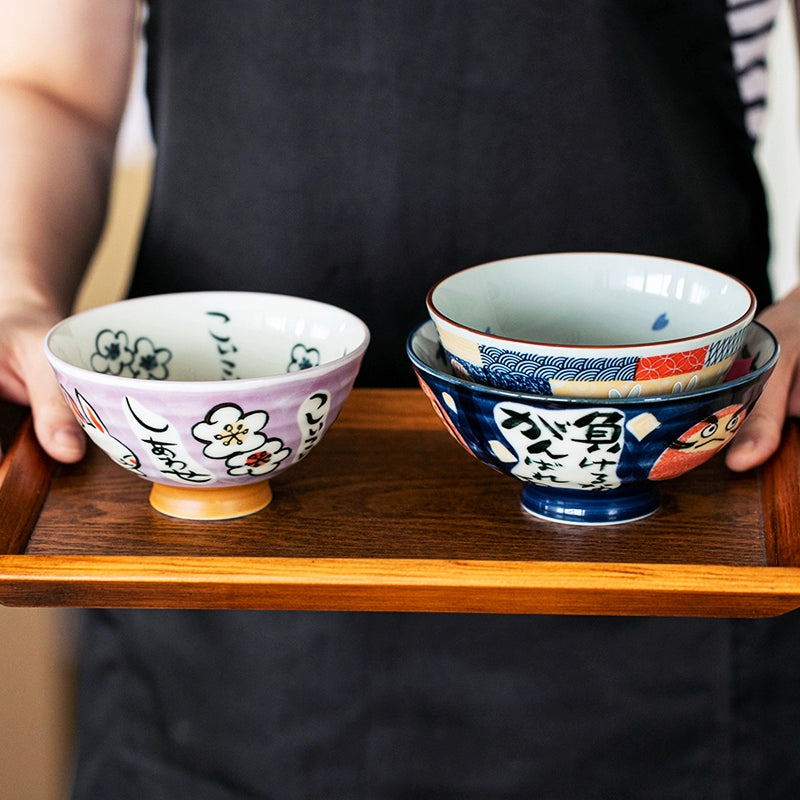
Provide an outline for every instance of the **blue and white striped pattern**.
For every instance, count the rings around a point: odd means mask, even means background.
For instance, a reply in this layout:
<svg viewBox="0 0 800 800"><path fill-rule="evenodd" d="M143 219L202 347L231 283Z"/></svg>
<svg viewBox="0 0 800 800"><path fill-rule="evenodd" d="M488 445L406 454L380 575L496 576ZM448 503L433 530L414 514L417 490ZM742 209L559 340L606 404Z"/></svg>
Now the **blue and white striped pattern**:
<svg viewBox="0 0 800 800"><path fill-rule="evenodd" d="M736 355L742 347L747 332L747 328L742 330L724 339L714 343L709 347L705 362L706 367L719 363L732 356Z"/></svg>

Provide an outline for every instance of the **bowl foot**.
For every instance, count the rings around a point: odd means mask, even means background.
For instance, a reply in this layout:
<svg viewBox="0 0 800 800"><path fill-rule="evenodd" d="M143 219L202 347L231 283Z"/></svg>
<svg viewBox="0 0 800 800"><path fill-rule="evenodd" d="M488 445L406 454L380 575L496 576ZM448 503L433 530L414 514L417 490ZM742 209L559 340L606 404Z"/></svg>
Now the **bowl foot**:
<svg viewBox="0 0 800 800"><path fill-rule="evenodd" d="M272 492L268 480L235 486L198 488L198 487L169 486L161 484L153 484L150 495L150 504L156 510L166 515L183 519L200 520L217 520L241 517L257 512L267 506L272 501Z"/></svg>
<svg viewBox="0 0 800 800"><path fill-rule="evenodd" d="M660 492L658 487L650 484L599 491L573 490L546 487L531 483L525 483L521 495L522 509L533 515L547 520L580 525L605 525L622 523L644 518L654 513L660 506Z"/></svg>

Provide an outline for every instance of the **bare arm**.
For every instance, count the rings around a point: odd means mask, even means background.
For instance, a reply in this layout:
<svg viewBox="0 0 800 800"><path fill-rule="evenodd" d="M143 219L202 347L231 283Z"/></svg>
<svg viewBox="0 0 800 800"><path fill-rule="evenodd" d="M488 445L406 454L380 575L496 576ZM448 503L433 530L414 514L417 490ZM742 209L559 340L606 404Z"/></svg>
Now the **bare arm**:
<svg viewBox="0 0 800 800"><path fill-rule="evenodd" d="M104 223L116 136L128 93L138 18L138 0L0 0L0 255L0 396L22 403L30 403L39 440L54 457L71 462L83 454L83 440L63 404L41 352L42 338L48 327L68 312L85 268L93 252Z"/></svg>

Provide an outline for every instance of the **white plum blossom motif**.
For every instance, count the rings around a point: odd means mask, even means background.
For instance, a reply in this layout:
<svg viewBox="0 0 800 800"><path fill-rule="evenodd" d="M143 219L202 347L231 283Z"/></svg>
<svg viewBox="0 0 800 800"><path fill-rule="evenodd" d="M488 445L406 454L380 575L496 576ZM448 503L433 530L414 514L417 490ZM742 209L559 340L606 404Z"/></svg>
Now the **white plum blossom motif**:
<svg viewBox="0 0 800 800"><path fill-rule="evenodd" d="M150 339L141 336L130 347L128 334L124 331L114 332L106 328L96 336L95 351L90 360L91 367L96 372L120 376L161 380L167 379L169 374L166 365L172 357L171 351L165 348L156 348Z"/></svg>
<svg viewBox="0 0 800 800"><path fill-rule="evenodd" d="M171 351L165 348L156 348L150 339L141 336L134 344L134 360L130 367L132 377L159 380L165 380L169 374L166 365L172 357Z"/></svg>
<svg viewBox="0 0 800 800"><path fill-rule="evenodd" d="M130 348L127 333L123 331L114 332L106 328L97 335L95 345L96 350L90 361L91 367L95 372L120 376L133 361L135 356L134 351Z"/></svg>
<svg viewBox="0 0 800 800"><path fill-rule="evenodd" d="M261 449L246 453L236 453L225 461L230 475L265 475L276 469L284 459L290 455L290 449L283 446L283 442L277 438L271 438L266 440L265 446Z"/></svg>
<svg viewBox="0 0 800 800"><path fill-rule="evenodd" d="M192 426L192 434L198 441L206 443L203 452L206 457L217 459L226 459L235 453L245 453L262 449L268 440L261 430L268 422L268 414L264 411L256 411L245 414L237 404L219 404L210 410L203 421Z"/></svg>
<svg viewBox="0 0 800 800"><path fill-rule="evenodd" d="M204 420L192 426L192 435L205 445L203 452L207 458L224 459L230 475L265 475L276 469L292 452L279 438L269 438L261 431L267 424L270 415L265 411L256 411L245 413L237 404L218 404L209 411Z"/></svg>
<svg viewBox="0 0 800 800"><path fill-rule="evenodd" d="M302 344L298 343L293 348L291 352L291 361L287 368L288 372L300 371L320 365L320 352L315 348L307 348Z"/></svg>

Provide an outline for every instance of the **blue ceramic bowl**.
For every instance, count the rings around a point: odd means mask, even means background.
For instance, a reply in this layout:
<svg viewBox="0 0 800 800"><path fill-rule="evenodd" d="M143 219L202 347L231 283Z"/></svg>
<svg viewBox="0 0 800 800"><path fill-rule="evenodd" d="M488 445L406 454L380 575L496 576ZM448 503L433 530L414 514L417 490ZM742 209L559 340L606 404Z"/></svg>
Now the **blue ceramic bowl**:
<svg viewBox="0 0 800 800"><path fill-rule="evenodd" d="M480 461L523 482L521 507L537 516L562 522L597 525L629 521L651 515L660 505L659 482L685 473L709 459L731 441L759 397L778 359L779 347L774 335L759 323L751 323L740 358L722 384L688 393L629 398L556 397L509 391L475 383L454 375L432 320L417 327L407 339L407 353L421 385L449 432Z"/></svg>

